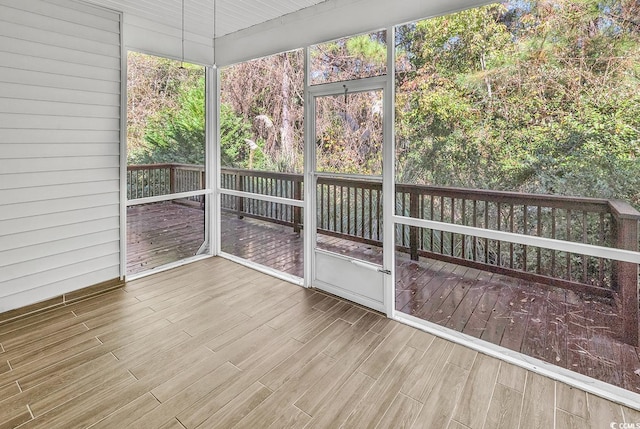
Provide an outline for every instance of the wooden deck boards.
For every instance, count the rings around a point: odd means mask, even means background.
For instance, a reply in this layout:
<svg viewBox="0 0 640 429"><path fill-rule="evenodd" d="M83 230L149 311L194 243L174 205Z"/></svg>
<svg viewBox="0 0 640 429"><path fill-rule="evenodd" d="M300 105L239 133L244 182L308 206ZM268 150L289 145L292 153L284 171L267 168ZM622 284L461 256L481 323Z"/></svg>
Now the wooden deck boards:
<svg viewBox="0 0 640 429"><path fill-rule="evenodd" d="M396 272L396 309L400 311L572 370L640 394L640 376L634 373L640 369L640 350L618 341L621 336L615 306L601 298L593 297L468 268L422 258L418 263L411 261L403 254L398 254ZM223 214L222 235L223 251L298 276L303 273L302 238L290 228L254 219L241 219L229 214ZM379 257L380 249L357 243L348 243L336 238L320 236L324 247L334 250L342 249L370 260ZM200 222L201 211L181 206L180 210L183 221L188 221L191 212L195 212L196 222Z"/></svg>
<svg viewBox="0 0 640 429"><path fill-rule="evenodd" d="M640 413L398 323L346 301L295 286L220 258L212 258L126 283L123 289L0 325L0 361L22 363L0 373L0 427L39 428L266 428L303 427L311 428L366 427L389 428L497 428L564 427L571 422L590 427L606 427L612 422L635 422ZM163 293L153 294L155 290L173 294L169 305Z"/></svg>
<svg viewBox="0 0 640 429"><path fill-rule="evenodd" d="M204 241L204 211L190 206L168 202L163 202L145 205L127 207L127 274L134 274L189 257L194 256Z"/></svg>
<svg viewBox="0 0 640 429"><path fill-rule="evenodd" d="M397 271L397 309L401 311L485 340L502 346L635 392L640 392L640 378L637 374L639 350L620 341L621 334L614 305L601 298L567 292L502 276L496 275L480 280L463 268L446 265L438 262L426 261L415 262L401 258ZM411 299L411 295L417 297L416 302Z"/></svg>

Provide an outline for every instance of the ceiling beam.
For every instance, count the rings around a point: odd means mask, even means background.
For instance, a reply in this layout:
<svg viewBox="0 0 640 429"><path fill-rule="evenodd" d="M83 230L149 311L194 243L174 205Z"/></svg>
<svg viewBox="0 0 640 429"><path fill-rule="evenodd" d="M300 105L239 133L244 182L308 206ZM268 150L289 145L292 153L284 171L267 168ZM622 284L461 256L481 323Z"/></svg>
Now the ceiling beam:
<svg viewBox="0 0 640 429"><path fill-rule="evenodd" d="M491 2L484 0L403 0L399 1L383 0L328 0L319 4L216 39L216 61L218 66L228 65L343 37L382 29L386 27L450 13Z"/></svg>

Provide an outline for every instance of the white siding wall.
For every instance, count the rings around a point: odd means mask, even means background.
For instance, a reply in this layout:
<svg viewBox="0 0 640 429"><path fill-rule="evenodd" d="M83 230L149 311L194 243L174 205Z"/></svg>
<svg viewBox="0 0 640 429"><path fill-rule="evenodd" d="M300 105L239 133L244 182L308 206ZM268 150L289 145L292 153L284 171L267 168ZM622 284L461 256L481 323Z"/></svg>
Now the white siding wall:
<svg viewBox="0 0 640 429"><path fill-rule="evenodd" d="M0 312L36 302L119 277L119 237L120 71L121 67L120 14L70 0L0 0Z"/></svg>

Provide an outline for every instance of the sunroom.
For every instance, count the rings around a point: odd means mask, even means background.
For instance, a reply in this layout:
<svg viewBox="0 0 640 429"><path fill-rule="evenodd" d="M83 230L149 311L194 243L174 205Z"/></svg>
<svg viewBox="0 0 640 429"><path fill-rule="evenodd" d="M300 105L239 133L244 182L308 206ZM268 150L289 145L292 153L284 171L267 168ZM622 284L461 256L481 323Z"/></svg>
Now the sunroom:
<svg viewBox="0 0 640 429"><path fill-rule="evenodd" d="M640 27L638 2L432 2L339 1L117 0L0 0L0 356L0 423L10 427L560 427L640 424L640 335L638 286L640 198ZM137 99L145 82L152 82L153 98Z"/></svg>

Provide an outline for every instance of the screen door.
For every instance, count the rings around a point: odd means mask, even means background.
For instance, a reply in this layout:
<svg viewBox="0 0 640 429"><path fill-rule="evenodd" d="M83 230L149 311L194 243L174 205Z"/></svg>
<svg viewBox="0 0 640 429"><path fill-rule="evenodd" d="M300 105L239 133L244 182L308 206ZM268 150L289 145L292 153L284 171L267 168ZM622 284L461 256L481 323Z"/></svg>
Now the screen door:
<svg viewBox="0 0 640 429"><path fill-rule="evenodd" d="M367 85L359 81L357 86L350 82L327 85L312 91L313 144L315 144L313 166L315 217L313 263L313 286L377 310L385 311L384 286L385 281L383 233L383 149L385 142L383 110L384 90L382 86Z"/></svg>

